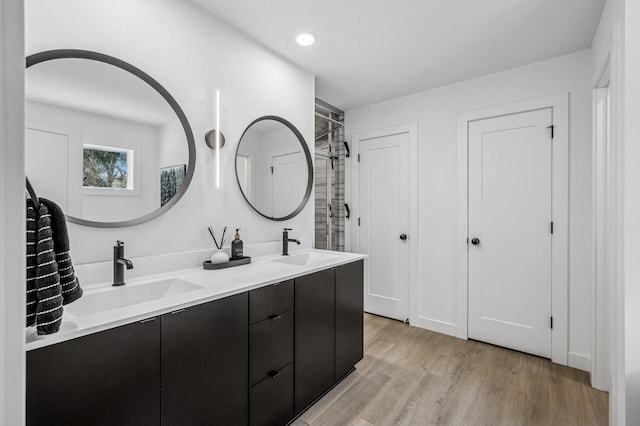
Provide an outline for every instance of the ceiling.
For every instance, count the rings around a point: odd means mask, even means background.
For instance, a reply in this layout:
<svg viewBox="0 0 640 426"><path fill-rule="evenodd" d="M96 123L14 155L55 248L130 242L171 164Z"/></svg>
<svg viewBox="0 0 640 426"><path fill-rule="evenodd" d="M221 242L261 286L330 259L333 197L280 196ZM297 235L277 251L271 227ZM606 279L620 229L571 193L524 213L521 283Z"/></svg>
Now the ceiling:
<svg viewBox="0 0 640 426"><path fill-rule="evenodd" d="M590 47L606 0L312 0L191 0L283 56L316 74L316 96L337 107L346 110L573 52ZM297 46L294 39L299 32L312 32L316 37L316 43L308 47Z"/></svg>

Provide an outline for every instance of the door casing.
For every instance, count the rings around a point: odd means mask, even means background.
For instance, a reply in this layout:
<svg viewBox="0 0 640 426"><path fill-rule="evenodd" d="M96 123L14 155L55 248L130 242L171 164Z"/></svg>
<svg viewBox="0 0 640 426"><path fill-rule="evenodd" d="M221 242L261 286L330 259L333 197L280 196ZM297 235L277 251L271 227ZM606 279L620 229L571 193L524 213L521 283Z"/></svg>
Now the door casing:
<svg viewBox="0 0 640 426"><path fill-rule="evenodd" d="M611 136L611 120L610 87L608 82L593 90L593 116L592 199L593 207L592 232L592 286L591 355L590 360L591 384L594 388L609 392L610 364L611 366L610 353L611 348L609 327L610 315L609 311L611 294L610 284L614 279L616 244L614 228L616 212L614 208L615 200L615 159L612 155L615 149Z"/></svg>
<svg viewBox="0 0 640 426"><path fill-rule="evenodd" d="M568 365L568 220L569 110L569 93L532 99L509 104L465 112L458 114L458 175L457 284L458 311L456 333L458 338L468 339L468 237L468 177L468 126L469 122L547 108L551 108L554 131L552 154L552 219L554 223L554 232L552 240L552 311L553 321L551 359L553 363Z"/></svg>

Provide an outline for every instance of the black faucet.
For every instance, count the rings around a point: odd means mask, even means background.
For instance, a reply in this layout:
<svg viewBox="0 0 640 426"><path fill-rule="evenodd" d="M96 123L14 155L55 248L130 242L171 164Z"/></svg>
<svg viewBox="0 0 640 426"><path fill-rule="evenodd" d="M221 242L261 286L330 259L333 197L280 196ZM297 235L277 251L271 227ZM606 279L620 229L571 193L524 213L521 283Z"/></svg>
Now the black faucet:
<svg viewBox="0 0 640 426"><path fill-rule="evenodd" d="M289 239L288 236L288 231L293 230L290 228L283 228L283 236L282 241L283 239L283 244L282 255L287 256L288 254L288 243L291 242L295 242L299 245L301 244L299 240L297 239Z"/></svg>
<svg viewBox="0 0 640 426"><path fill-rule="evenodd" d="M133 263L128 259L124 258L124 242L120 241L117 241L117 245L113 249L113 286L120 286L125 284L124 277L124 268L126 265L126 269L133 269Z"/></svg>

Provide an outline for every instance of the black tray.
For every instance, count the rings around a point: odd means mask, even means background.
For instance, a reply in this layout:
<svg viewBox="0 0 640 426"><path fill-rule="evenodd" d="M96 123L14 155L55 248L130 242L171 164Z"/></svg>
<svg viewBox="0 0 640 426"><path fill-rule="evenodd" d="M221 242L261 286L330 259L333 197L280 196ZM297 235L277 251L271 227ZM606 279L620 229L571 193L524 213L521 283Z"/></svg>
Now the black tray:
<svg viewBox="0 0 640 426"><path fill-rule="evenodd" d="M222 269L251 263L251 257L245 256L234 260L229 260L228 262L213 264L208 260L203 262L203 268L207 270L211 270Z"/></svg>

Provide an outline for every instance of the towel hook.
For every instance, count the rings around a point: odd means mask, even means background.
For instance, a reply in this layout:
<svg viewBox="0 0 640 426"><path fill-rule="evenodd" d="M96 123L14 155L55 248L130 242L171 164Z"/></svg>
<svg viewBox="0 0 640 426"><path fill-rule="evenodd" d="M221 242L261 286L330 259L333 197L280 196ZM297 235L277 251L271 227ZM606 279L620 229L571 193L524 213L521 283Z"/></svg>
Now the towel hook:
<svg viewBox="0 0 640 426"><path fill-rule="evenodd" d="M26 179L26 189L29 194L32 201L37 211L40 207L40 203L38 198L33 187L28 178L27 176Z"/></svg>

